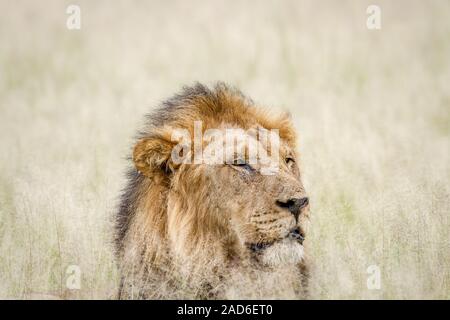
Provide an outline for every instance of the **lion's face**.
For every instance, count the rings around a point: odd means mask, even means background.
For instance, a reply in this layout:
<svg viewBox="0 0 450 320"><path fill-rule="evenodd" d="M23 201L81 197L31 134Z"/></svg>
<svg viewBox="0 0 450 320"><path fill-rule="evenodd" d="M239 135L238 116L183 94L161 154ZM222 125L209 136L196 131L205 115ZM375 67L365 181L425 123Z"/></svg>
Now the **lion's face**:
<svg viewBox="0 0 450 320"><path fill-rule="evenodd" d="M276 274L288 273L296 278L295 283L307 274L307 260L304 256L303 244L309 221L309 204L301 179L296 148L297 134L290 116L283 112L257 106L237 90L218 83L213 90L199 84L184 90L165 102L149 116L149 123L134 147L133 158L135 170L131 170L118 217L118 241L123 267L129 273L133 284L135 278L160 289L162 283L170 285L180 283L183 289L188 282L196 296L208 292L207 287L223 288L222 281L232 273L253 279L254 271L263 274L276 270ZM145 289L150 292L150 296L159 295L158 290ZM227 135L232 128L233 135Z"/></svg>
<svg viewBox="0 0 450 320"><path fill-rule="evenodd" d="M234 245L238 247L235 251L235 255L243 254L250 257L253 261L269 266L275 266L288 263L299 263L303 257L303 243L307 230L309 219L309 202L302 184L295 151L284 140L280 141L278 154L270 154L270 146L252 137L247 137L235 145L236 150L245 150L244 154L248 156L250 148L261 148L270 159L271 167L268 171L267 162L257 161L253 163L234 152L230 152L221 140L211 142L203 147L207 151L209 147L225 155L223 163L208 163L183 165L176 174L178 188L174 192L178 194L185 192L185 198L194 199L196 203L201 203L209 213L217 218L211 224L225 225L225 237L231 232L236 238ZM203 199L197 199L200 194Z"/></svg>

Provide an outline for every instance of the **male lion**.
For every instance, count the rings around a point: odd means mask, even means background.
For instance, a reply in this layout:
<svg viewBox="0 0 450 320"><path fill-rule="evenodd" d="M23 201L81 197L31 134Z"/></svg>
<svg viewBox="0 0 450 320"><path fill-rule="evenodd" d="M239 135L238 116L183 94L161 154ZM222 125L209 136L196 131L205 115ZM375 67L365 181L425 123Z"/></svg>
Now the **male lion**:
<svg viewBox="0 0 450 320"><path fill-rule="evenodd" d="M146 130L140 134L133 153L134 168L129 172L128 185L123 194L117 221L117 251L121 272L120 298L229 298L286 297L285 292L292 292L291 297L297 297L305 292L306 275L307 271L303 243L309 220L309 204L300 177L295 144L296 136L288 114L275 114L260 108L238 91L220 83L212 90L200 84L185 88L150 115ZM220 139L220 130L232 129L239 133L231 145ZM278 137L272 145L260 138L268 131L276 133ZM261 154L270 160L277 159L275 170L267 170L267 162L263 163ZM248 161L252 150L262 151L252 161ZM192 157L202 152L209 153L199 160ZM219 135L208 135L210 129L219 129ZM184 133L185 141L180 143L179 132ZM200 132L194 127L200 123ZM240 155L235 147L243 151ZM213 145L214 154L209 149ZM263 278L271 279L264 283Z"/></svg>

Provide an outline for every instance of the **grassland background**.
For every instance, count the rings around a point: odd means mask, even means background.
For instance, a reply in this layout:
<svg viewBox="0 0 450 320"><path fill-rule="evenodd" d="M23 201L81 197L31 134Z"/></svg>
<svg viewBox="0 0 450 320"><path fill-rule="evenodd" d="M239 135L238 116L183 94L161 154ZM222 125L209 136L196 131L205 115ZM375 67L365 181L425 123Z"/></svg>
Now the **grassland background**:
<svg viewBox="0 0 450 320"><path fill-rule="evenodd" d="M117 286L117 274L110 242L112 219L134 133L142 124L142 115L183 86L198 81L207 83L222 80L239 87L260 104L291 111L299 134L305 184L310 194L313 212L312 231L308 238L314 263L311 285L311 298L450 298L450 3L446 1L174 1L0 1L0 298L30 298L46 294L64 298L108 298ZM66 28L66 7L73 3L81 6L82 30L70 31ZM366 29L366 7L373 2L381 7L382 29L375 31ZM82 271L81 290L69 290L66 286L66 267L77 264ZM368 290L366 268L376 264L381 270L381 290Z"/></svg>

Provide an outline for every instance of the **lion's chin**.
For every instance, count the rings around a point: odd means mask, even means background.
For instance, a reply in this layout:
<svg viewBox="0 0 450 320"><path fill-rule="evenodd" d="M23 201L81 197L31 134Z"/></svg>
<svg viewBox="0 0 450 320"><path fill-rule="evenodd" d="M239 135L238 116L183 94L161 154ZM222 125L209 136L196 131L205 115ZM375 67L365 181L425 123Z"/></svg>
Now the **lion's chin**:
<svg viewBox="0 0 450 320"><path fill-rule="evenodd" d="M272 267L291 265L300 263L303 259L304 255L304 247L297 241L289 239L285 239L275 243L269 247L265 249L263 254L261 256L260 260L264 265Z"/></svg>

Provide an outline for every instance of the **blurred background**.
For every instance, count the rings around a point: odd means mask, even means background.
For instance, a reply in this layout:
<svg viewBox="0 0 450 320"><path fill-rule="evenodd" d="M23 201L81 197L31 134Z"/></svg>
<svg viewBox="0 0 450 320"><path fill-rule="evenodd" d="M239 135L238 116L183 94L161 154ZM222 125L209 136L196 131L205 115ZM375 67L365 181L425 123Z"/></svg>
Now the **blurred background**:
<svg viewBox="0 0 450 320"><path fill-rule="evenodd" d="M406 299L450 298L450 8L448 1L256 1L0 1L0 298L107 298L112 296L117 285L117 274L111 242L112 221L135 133L143 125L143 115L186 85L199 81L208 84L220 80L236 86L261 105L291 111L299 135L302 169L312 208L312 233L307 240L314 265L311 280L311 298L320 299ZM373 3L381 9L381 30L368 30L366 9ZM79 5L82 28L73 31L66 27L68 5ZM74 290L68 283L72 275L70 265L79 268L80 282ZM379 271L379 286L370 285Z"/></svg>

